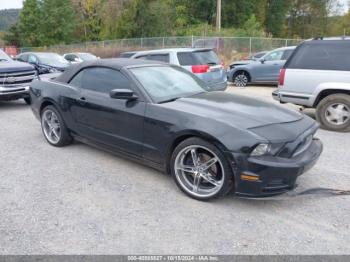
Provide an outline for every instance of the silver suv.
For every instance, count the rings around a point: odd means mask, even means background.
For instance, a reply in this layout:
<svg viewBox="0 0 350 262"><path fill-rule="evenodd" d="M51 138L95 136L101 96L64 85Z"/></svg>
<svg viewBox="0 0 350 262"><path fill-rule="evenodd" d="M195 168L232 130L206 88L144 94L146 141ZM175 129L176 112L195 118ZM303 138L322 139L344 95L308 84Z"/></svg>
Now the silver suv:
<svg viewBox="0 0 350 262"><path fill-rule="evenodd" d="M145 51L141 51L134 54L131 58L137 59L141 59L159 61L172 64L178 65L191 72L201 79L214 91L221 90L225 90L227 87L227 76L223 66L215 52L211 49L185 48L173 48L169 49L165 49Z"/></svg>
<svg viewBox="0 0 350 262"><path fill-rule="evenodd" d="M280 70L284 65L286 61L293 52L296 46L291 46L289 47L284 47L272 50L260 58L256 59L237 61L231 64L230 63L230 68L228 71L228 80L232 82L237 86L241 87L245 87L249 83L270 83L277 84L278 79Z"/></svg>
<svg viewBox="0 0 350 262"><path fill-rule="evenodd" d="M319 38L306 41L299 45L280 72L279 82L279 86L277 90L273 92L273 98L283 103L291 103L309 108L316 108L316 117L323 128L335 131L350 131L350 38L341 38Z"/></svg>

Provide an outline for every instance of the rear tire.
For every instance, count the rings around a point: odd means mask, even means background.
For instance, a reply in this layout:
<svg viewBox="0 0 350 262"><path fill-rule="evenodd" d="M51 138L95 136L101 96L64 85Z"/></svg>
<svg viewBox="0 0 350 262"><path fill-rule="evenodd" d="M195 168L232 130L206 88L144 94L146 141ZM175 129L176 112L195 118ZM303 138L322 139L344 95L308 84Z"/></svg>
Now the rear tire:
<svg viewBox="0 0 350 262"><path fill-rule="evenodd" d="M214 145L200 138L189 138L179 144L174 150L170 161L171 173L178 187L187 195L195 199L205 201L224 196L229 192L233 185L233 174L229 164L222 152Z"/></svg>
<svg viewBox="0 0 350 262"><path fill-rule="evenodd" d="M321 127L327 130L343 132L350 131L350 96L346 94L334 94L326 97L321 100L318 105L316 109L316 120L320 123Z"/></svg>
<svg viewBox="0 0 350 262"><path fill-rule="evenodd" d="M62 147L68 145L72 142L72 138L68 131L63 119L58 111L55 107L50 105L44 108L41 113L41 125L44 136L48 143L53 146L58 147Z"/></svg>
<svg viewBox="0 0 350 262"><path fill-rule="evenodd" d="M23 98L26 104L29 105L31 104L31 98L29 97L25 97L27 98Z"/></svg>

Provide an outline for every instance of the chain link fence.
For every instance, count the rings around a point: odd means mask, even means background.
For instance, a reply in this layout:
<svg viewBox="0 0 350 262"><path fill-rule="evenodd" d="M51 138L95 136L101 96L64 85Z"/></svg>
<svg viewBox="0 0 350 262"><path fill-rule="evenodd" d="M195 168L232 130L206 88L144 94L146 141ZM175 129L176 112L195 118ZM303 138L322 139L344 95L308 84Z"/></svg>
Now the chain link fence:
<svg viewBox="0 0 350 262"><path fill-rule="evenodd" d="M216 51L224 62L228 62L240 59L254 53L262 51L266 51L285 46L290 46L299 44L302 40L298 39L259 38L255 37L209 37L188 36L184 37L162 37L142 38L122 39L110 40L106 41L88 42L76 44L64 45L59 45L47 47L26 47L20 48L20 52L33 51L45 51L56 52L62 54L72 52L90 52L102 58L112 57L116 57L122 52L143 50L169 48L189 47L212 48L216 50Z"/></svg>

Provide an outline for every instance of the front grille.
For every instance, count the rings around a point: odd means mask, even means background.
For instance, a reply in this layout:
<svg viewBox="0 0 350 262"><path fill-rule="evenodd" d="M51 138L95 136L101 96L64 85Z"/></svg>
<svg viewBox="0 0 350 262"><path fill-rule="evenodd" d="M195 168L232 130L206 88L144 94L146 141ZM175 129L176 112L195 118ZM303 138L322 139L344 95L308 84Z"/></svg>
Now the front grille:
<svg viewBox="0 0 350 262"><path fill-rule="evenodd" d="M293 157L295 157L301 154L307 150L311 144L313 140L313 135L310 135L306 137L297 147L293 154Z"/></svg>
<svg viewBox="0 0 350 262"><path fill-rule="evenodd" d="M17 72L5 73L1 73L0 76L0 84L1 86L10 87L27 84L31 83L36 76L36 72L32 70L31 71Z"/></svg>
<svg viewBox="0 0 350 262"><path fill-rule="evenodd" d="M297 157L301 155L306 151L307 151L312 144L314 137L314 135L317 129L317 125L314 125L314 127L312 127L302 134L295 140L284 145L277 155L278 157L287 158L292 158Z"/></svg>
<svg viewBox="0 0 350 262"><path fill-rule="evenodd" d="M0 93L7 94L14 93L18 92L25 91L25 88L21 88L17 89L17 87L15 90L11 90L11 89L4 91L0 91Z"/></svg>

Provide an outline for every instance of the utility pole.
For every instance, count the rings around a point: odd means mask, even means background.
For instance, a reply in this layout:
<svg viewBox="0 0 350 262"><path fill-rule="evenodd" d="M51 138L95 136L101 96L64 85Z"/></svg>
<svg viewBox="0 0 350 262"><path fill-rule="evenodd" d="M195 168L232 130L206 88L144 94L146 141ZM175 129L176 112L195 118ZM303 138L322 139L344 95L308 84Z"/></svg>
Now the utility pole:
<svg viewBox="0 0 350 262"><path fill-rule="evenodd" d="M216 28L217 32L220 32L221 28L221 2L222 2L221 0L217 0L217 4L216 8L217 6L216 15Z"/></svg>

